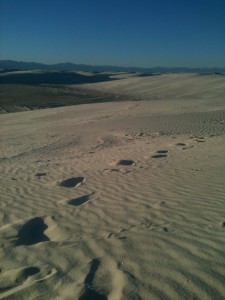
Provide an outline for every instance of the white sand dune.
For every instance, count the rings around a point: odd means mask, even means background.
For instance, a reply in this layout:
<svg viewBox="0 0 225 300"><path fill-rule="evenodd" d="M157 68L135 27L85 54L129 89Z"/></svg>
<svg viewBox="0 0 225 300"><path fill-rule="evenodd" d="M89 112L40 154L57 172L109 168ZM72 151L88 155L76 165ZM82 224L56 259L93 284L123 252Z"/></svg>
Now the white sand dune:
<svg viewBox="0 0 225 300"><path fill-rule="evenodd" d="M100 82L92 84L87 84L80 86L82 87L120 94L124 94L138 97L144 100L163 100L184 99L189 100L193 99L197 100L202 99L202 100L207 99L213 100L214 99L224 99L225 81L225 75L213 74L166 74L140 77L140 75L132 78L124 78L124 79L107 82Z"/></svg>
<svg viewBox="0 0 225 300"><path fill-rule="evenodd" d="M159 101L131 101L116 103L91 104L1 115L0 179L1 183L0 222L0 299L110 299L224 299L225 253L225 187L224 183L225 173L224 139L225 133L225 113L224 92L217 87L224 84L225 78L215 77L213 86L213 75L198 78L198 83L205 80L204 87L192 86L195 96L188 101L184 96L194 75L182 75L185 83L181 89L179 81L167 85L168 95L180 89L183 96L167 100L165 95ZM122 91L122 82L128 87L127 78L117 82L121 87L115 88L116 81L92 86ZM160 94L166 92L165 80L170 75L160 75L150 79L162 82ZM135 81L137 85L132 95L138 95L142 89L137 86L143 78L130 78L131 90ZM212 99L205 91L211 88ZM146 93L151 90L146 83ZM172 80L179 77L171 74Z"/></svg>

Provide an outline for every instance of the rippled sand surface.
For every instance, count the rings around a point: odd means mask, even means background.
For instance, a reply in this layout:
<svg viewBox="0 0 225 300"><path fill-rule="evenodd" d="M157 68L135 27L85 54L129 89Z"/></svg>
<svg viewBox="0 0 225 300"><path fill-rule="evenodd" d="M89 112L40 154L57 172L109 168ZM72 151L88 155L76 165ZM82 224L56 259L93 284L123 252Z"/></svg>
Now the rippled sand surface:
<svg viewBox="0 0 225 300"><path fill-rule="evenodd" d="M91 104L1 115L0 181L1 185L0 218L0 299L100 299L118 300L127 299L224 299L225 255L225 153L225 110L224 99L218 94L213 99L201 97L189 101L185 98L151 101ZM117 82L131 81L135 78L128 78Z"/></svg>

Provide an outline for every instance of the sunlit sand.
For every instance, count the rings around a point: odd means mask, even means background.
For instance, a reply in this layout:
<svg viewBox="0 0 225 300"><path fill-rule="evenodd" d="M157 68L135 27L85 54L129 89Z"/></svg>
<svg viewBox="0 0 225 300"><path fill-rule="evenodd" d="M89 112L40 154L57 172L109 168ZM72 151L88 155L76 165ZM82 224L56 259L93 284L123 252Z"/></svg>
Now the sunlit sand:
<svg viewBox="0 0 225 300"><path fill-rule="evenodd" d="M138 75L114 74L118 80L79 85L81 90L114 94L116 101L121 97L128 101L89 104L20 112L0 115L0 135L1 139L0 158L1 169L0 234L0 299L107 299L111 300L128 299L224 299L225 253L225 216L224 212L225 198L225 139L225 75L171 74L143 77ZM92 74L81 73L88 77Z"/></svg>

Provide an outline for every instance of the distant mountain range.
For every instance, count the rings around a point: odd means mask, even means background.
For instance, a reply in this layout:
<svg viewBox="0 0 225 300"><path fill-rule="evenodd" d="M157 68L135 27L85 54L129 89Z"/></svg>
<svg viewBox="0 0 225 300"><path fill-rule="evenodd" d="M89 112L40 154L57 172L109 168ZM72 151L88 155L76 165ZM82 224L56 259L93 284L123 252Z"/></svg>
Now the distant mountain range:
<svg viewBox="0 0 225 300"><path fill-rule="evenodd" d="M216 68L218 67L210 68L198 68L176 67L156 67L152 68L134 67L107 66L96 66L81 64L68 63L64 63L52 64L53 65L31 62L27 62L8 60L0 60L0 69L4 72L3 70L35 70L58 71L82 71L97 72L95 73L102 72L130 72L153 73L225 73L225 68Z"/></svg>

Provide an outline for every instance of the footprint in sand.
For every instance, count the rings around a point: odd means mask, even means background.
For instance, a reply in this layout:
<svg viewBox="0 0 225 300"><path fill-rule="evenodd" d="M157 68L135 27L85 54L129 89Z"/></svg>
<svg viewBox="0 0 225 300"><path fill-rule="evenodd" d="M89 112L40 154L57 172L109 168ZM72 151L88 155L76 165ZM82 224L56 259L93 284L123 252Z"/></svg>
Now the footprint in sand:
<svg viewBox="0 0 225 300"><path fill-rule="evenodd" d="M8 297L36 283L47 279L56 273L57 273L57 269L50 269L49 266L45 266L41 268L41 269L35 266L27 266L22 268L6 270L5 272L1 272L0 277L0 298L3 298Z"/></svg>
<svg viewBox="0 0 225 300"><path fill-rule="evenodd" d="M68 188L77 187L83 184L84 184L85 180L85 178L83 177L73 177L71 178L70 178L63 180L57 184L59 185L59 186Z"/></svg>
<svg viewBox="0 0 225 300"><path fill-rule="evenodd" d="M37 217L28 221L19 229L18 234L18 239L16 244L17 246L24 245L33 245L42 242L49 241L49 239L44 233L44 232L48 227L44 222L44 221L41 217Z"/></svg>
<svg viewBox="0 0 225 300"><path fill-rule="evenodd" d="M84 300L88 299L93 300L122 299L123 298L124 284L126 276L124 276L124 271L120 268L123 266L123 262L116 261L110 257L106 258L100 258L102 259L94 258L90 263L89 270L84 280L84 286L78 299L80 300Z"/></svg>
<svg viewBox="0 0 225 300"><path fill-rule="evenodd" d="M46 176L47 173L43 172L39 172L34 175L38 177Z"/></svg>
<svg viewBox="0 0 225 300"><path fill-rule="evenodd" d="M3 271L0 277L1 279L0 288L0 292L4 292L8 291L13 288L22 284L28 279L33 276L39 273L40 271L40 269L36 267L24 267L22 268L16 269L12 269L4 272Z"/></svg>
<svg viewBox="0 0 225 300"><path fill-rule="evenodd" d="M182 143L177 143L176 145L179 149L183 150L187 150L186 149L194 147L195 146L184 143L180 142Z"/></svg>
<svg viewBox="0 0 225 300"><path fill-rule="evenodd" d="M46 216L42 217L38 216L27 220L21 223L21 221L5 225L0 230L2 241L5 246L17 247L22 246L31 246L35 245L39 243L48 242L53 242L62 241L66 240L69 234L58 225L57 221L54 216Z"/></svg>
<svg viewBox="0 0 225 300"><path fill-rule="evenodd" d="M160 154L164 154L168 153L168 150L158 150L157 153Z"/></svg>
<svg viewBox="0 0 225 300"><path fill-rule="evenodd" d="M127 282L127 279L130 283L130 286L132 286L132 291L131 289L130 294L132 299L136 299L138 300L142 299L137 292L134 291L137 290L138 290L139 282L134 274L131 274L133 273L126 269L122 261L118 263L118 268L122 273L125 277Z"/></svg>
<svg viewBox="0 0 225 300"><path fill-rule="evenodd" d="M205 137L199 137L195 140L198 142L205 142L206 141Z"/></svg>
<svg viewBox="0 0 225 300"><path fill-rule="evenodd" d="M164 232L169 232L168 228L166 227L162 227Z"/></svg>
<svg viewBox="0 0 225 300"><path fill-rule="evenodd" d="M168 151L169 150L165 150L161 149L163 150L158 150L157 149L156 154L152 155L151 157L156 159L160 158L164 158L167 157Z"/></svg>
<svg viewBox="0 0 225 300"><path fill-rule="evenodd" d="M80 206L90 201L89 197L95 193L93 192L94 193L84 195L80 197L72 199L68 201L67 200L67 204L74 206Z"/></svg>
<svg viewBox="0 0 225 300"><path fill-rule="evenodd" d="M132 160L128 160L122 159L123 160L119 160L116 164L117 165L127 166L131 166L135 164L136 163Z"/></svg>
<svg viewBox="0 0 225 300"><path fill-rule="evenodd" d="M110 165L114 167L114 168L110 169L105 169L102 171L107 172L121 172L122 174L126 174L132 171L131 170L130 168L126 168L126 167L130 167L135 165L136 164L135 161L134 161L130 159L122 159L116 162L110 163ZM116 167L118 167L120 168L115 168ZM120 167L121 166L121 169Z"/></svg>
<svg viewBox="0 0 225 300"><path fill-rule="evenodd" d="M96 258L92 260L91 263L90 269L84 281L84 289L81 296L80 295L79 300L85 300L89 299L98 300L106 300L109 298L101 292L96 289L96 286L93 285L94 278L97 271L100 265L100 260L99 260Z"/></svg>
<svg viewBox="0 0 225 300"><path fill-rule="evenodd" d="M150 157L157 159L160 158L164 158L168 156L164 154L156 154Z"/></svg>

